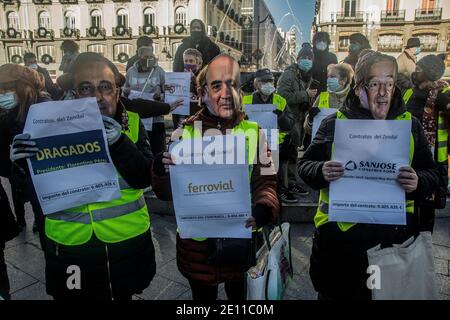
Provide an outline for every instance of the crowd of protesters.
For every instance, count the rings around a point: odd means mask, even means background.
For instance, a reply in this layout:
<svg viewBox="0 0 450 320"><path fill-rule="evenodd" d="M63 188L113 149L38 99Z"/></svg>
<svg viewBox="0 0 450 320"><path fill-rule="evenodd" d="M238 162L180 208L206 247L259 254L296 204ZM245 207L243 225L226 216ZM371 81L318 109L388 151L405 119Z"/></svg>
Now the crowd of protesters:
<svg viewBox="0 0 450 320"><path fill-rule="evenodd" d="M165 72L158 64L151 37L140 37L137 41L136 55L129 59L124 76L110 60L94 53L80 53L75 41L64 41L61 47L64 53L60 68L62 74L54 84L46 69L39 66L33 53L25 53L23 65L7 64L0 66L0 174L10 181L15 218L4 189L0 183L0 297L10 299L9 284L4 255L5 242L15 237L26 225L24 203L31 202L35 220L33 231L37 232L45 255L46 291L56 299L110 299L129 300L150 285L156 271L155 255L150 228L150 212L143 197L144 189L151 186L157 197L163 200L172 200L169 167L174 164L166 146L178 138L190 136L195 121L201 121L203 131L213 128L225 133L227 129L242 128L259 133L262 129L246 117L245 111L254 104L274 104L280 132L277 148L273 151L263 138L254 145L262 148L267 158L278 152L279 163L269 163L270 173L261 174L264 165L259 160L249 168L252 214L244 226L257 230L278 220L281 203L298 203L308 191L302 180L310 187L321 191L318 210L314 220L316 228L312 250L310 276L320 299L370 299L370 292L365 285L367 262L365 254L368 249L381 243L386 246L402 242L423 230L433 231L435 209L444 208L448 182L447 148L450 101L449 84L442 79L446 65L441 57L429 54L417 61L421 46L418 38L409 39L404 51L397 59L371 50L368 39L360 33L351 35L348 56L341 62L329 51L330 37L326 32L317 32L310 43L303 43L295 62L286 68L277 82L270 69L257 70L254 79L254 92L246 96L240 95L240 66L231 56L221 53L219 48L207 35L203 21L191 20L190 34L178 48L174 58L173 71L191 73L190 114L186 116L172 115L173 129L172 138L167 142L164 117L182 104L182 99L170 104L164 102ZM26 159L34 156L39 151L32 136L22 133L29 108L39 102L84 98L95 97L102 115L111 157L121 180L121 198L112 203L94 203L44 216L31 181ZM400 169L398 182L414 205L405 226L341 223L328 221L328 185L343 175L343 165L332 160L335 119L395 120L402 117L412 119L411 134L415 143L410 165ZM211 265L209 254L212 246L220 245L211 239L182 239L177 235L176 245L178 270L188 279L194 300L216 300L219 283L224 283L229 300L246 300L245 272L250 266L245 259L250 254L237 244L235 259L243 255L242 263L229 266L226 255ZM81 290L68 291L66 270L69 265L78 265L85 271ZM322 108L334 108L338 112L323 121L316 135L311 134L313 120ZM114 213L114 218L89 219L89 211L95 208ZM124 210L130 202L138 206L131 212ZM340 267L335 263L340 259L346 260ZM253 232L253 238L261 237L260 232ZM144 121L151 118L151 125Z"/></svg>

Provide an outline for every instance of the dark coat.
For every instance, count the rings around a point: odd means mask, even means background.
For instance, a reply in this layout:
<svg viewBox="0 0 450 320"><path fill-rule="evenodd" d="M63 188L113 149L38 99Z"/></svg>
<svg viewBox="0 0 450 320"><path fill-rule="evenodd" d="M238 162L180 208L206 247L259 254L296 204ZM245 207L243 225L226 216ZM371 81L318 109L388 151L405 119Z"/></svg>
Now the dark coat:
<svg viewBox="0 0 450 320"><path fill-rule="evenodd" d="M306 90L310 79L310 71L308 74L304 74L298 67L297 62L287 67L285 71L281 75L278 81L277 86L277 92L286 99L287 103L293 112L306 111L310 108L311 104L311 100Z"/></svg>
<svg viewBox="0 0 450 320"><path fill-rule="evenodd" d="M333 64L337 64L337 58L335 54L329 52L327 47L326 51L320 51L314 48L314 59L312 69L312 78L320 82L318 90L317 96L322 92L327 92L327 69L328 65Z"/></svg>
<svg viewBox="0 0 450 320"><path fill-rule="evenodd" d="M208 257L208 241L197 241L190 239L181 239L177 236L177 263L179 271L187 278L196 281L208 284L217 284L222 282L239 280L243 278L244 272L235 267L216 267L207 263ZM254 165L251 180L252 203L255 205L262 205L268 208L269 214L268 221L275 221L278 215L280 208L277 192L277 178L275 172L272 174L262 174L263 166L258 159L257 164ZM211 115L205 107L195 115L187 119L186 124L193 125L194 121L202 121L202 126L203 132L208 129L217 128L219 122L221 126L220 129L223 134L244 119L244 114L240 113L235 119L229 120L223 120ZM172 199L169 175L157 175L154 171L153 176L154 181L153 185L153 189L158 198L168 201ZM183 129L179 128L172 136L176 136L181 133ZM270 157L270 150L268 154Z"/></svg>
<svg viewBox="0 0 450 320"><path fill-rule="evenodd" d="M417 232L417 213L412 215L407 213L407 226L365 224L361 223L357 224L344 233L339 229L336 222L328 222L318 228L314 237L311 259L310 275L314 286L317 291L330 297L340 299L370 299L371 294L366 285L367 275L366 270L368 266L366 250L381 243L383 248L394 243L401 243ZM323 120L316 136L300 161L298 167L299 176L310 186L315 189L329 188L329 184L324 178L322 172L323 163L331 159L332 149L336 119L336 115L331 115ZM439 172L436 164L433 160L424 132L418 120L413 117L412 124L412 131L415 147L411 166L416 172L419 178L418 189L412 193L406 195L406 199L420 201L430 195L437 188L439 180ZM349 119L373 119L371 113L360 106L359 100L352 91L347 98L346 102L340 110ZM393 96L393 103L386 119L392 119L406 111L399 90Z"/></svg>
<svg viewBox="0 0 450 320"><path fill-rule="evenodd" d="M63 94L63 90L56 84L55 84L51 78L47 69L38 66L37 71L38 72L43 75L45 82L45 87L46 91L51 95L52 100L57 100L61 99Z"/></svg>
<svg viewBox="0 0 450 320"><path fill-rule="evenodd" d="M209 38L206 33L205 25L200 20L195 20L201 24L203 33L203 37L198 40L194 40L192 36L183 39L182 44L178 48L176 52L174 57L173 68L173 72L183 72L184 70L183 54L186 49L190 48L194 48L198 50L202 53L203 63L204 66L208 64L213 58L220 54L220 48L213 42Z"/></svg>

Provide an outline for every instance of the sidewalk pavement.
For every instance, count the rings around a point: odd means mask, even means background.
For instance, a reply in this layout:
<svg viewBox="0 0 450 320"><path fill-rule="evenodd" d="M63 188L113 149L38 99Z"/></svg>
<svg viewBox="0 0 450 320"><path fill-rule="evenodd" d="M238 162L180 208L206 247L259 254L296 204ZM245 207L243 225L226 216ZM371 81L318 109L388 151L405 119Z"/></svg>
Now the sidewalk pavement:
<svg viewBox="0 0 450 320"><path fill-rule="evenodd" d="M44 259L37 234L32 232L33 219L30 205L26 204L26 211L27 228L18 237L6 244L5 255L11 287L12 300L47 300L52 298L46 294L45 288ZM157 262L157 272L149 287L141 294L134 296L135 300L191 300L191 294L187 280L179 272L176 265L176 250L175 246L176 232L176 224L175 219L172 215L160 214L152 212L151 217L152 230ZM314 300L318 297L311 283L308 272L314 228L313 224L291 224L291 239L294 276L285 296L286 300ZM450 213L440 213L436 221L435 231L433 235L435 262L440 295L442 300L450 300ZM226 296L222 285L219 292L219 299L226 300ZM10 196L9 186L6 180L2 178L2 183Z"/></svg>

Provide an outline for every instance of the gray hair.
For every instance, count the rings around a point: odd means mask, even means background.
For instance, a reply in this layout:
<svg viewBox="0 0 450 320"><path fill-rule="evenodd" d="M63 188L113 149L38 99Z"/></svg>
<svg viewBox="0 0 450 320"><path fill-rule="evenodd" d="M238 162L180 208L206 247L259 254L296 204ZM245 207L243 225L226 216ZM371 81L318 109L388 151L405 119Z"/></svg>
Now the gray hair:
<svg viewBox="0 0 450 320"><path fill-rule="evenodd" d="M191 55L196 57L198 64L203 65L203 60L202 53L198 50L194 48L187 48L183 53L183 58L187 55Z"/></svg>

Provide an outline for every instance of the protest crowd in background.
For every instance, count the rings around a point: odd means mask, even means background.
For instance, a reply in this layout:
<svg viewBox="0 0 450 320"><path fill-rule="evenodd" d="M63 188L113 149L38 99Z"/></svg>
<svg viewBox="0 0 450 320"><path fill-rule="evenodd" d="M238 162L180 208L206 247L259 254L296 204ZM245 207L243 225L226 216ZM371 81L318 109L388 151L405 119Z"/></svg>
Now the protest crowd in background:
<svg viewBox="0 0 450 320"><path fill-rule="evenodd" d="M187 86L184 98L173 96L174 88L169 80L178 75L161 68L153 51L153 41L147 37L138 38L136 55L128 61L126 74L121 74L112 62L95 53L80 52L77 43L67 40L60 49L65 52L60 68L62 75L53 83L46 70L38 65L34 53L25 53L25 65L7 64L0 66L0 174L9 180L12 192L11 207L4 188L0 185L0 296L10 300L10 288L4 255L5 243L15 237L26 226L24 204L30 201L34 215L34 226L45 254L46 292L56 300L79 299L128 300L151 285L156 271L155 254L150 226L152 209L145 204L144 192L153 192L159 199L169 201L179 198L171 181L177 165L169 150L180 141L209 136L212 129L218 134L243 133L248 159L244 172L250 214L239 221L243 233L247 232L248 238L200 237L180 238L184 230L178 230L176 241L177 266L181 274L188 279L194 301L217 300L218 284L224 283L228 299L241 302L248 297L248 270L258 274L256 252L268 241L263 234L279 224L281 206L299 202L298 195L308 195L308 187L321 191L314 221L316 229L312 246L310 277L320 300L353 299L371 300L373 296L367 286L368 250L379 245L386 248L433 230L435 210L445 207L448 184L448 138L450 99L450 85L441 79L446 68L441 57L428 55L417 61L421 45L418 38L409 39L405 50L397 59L371 50L369 42L362 34L351 34L348 58L341 62L329 51L330 37L326 32L318 32L310 43L303 43L294 63L285 69L277 82L271 70L263 68L255 72L253 82L254 92L241 92L239 64L229 55L221 53L218 47L207 35L202 20L192 20L190 34L177 49L172 71L181 73ZM24 130L31 105L59 100L60 104L83 98L95 98L101 114L105 136L98 141L108 151L102 155L117 182L114 199L107 201L87 201L73 208L66 208L49 213L39 200L40 194L34 183L36 173L27 162L38 154L42 138L34 137ZM404 200L406 217L402 224L334 220L329 213L333 199L331 185L343 176L348 164L333 160L337 154L334 128L347 120L409 120L407 163L396 170L395 184ZM279 134L271 140L261 124L250 120L257 105L275 124ZM71 290L66 287L67 267L77 264L83 271L82 290ZM80 151L68 148L41 154L49 159L62 152L74 154ZM238 188L223 180L214 188ZM371 197L362 189L355 192L360 196ZM203 190L193 183L189 190ZM192 179L200 179L203 173L197 172ZM382 159L389 161L391 155L383 155ZM86 106L96 101L87 99ZM336 266L338 259L346 262ZM170 113L171 121L164 121Z"/></svg>

